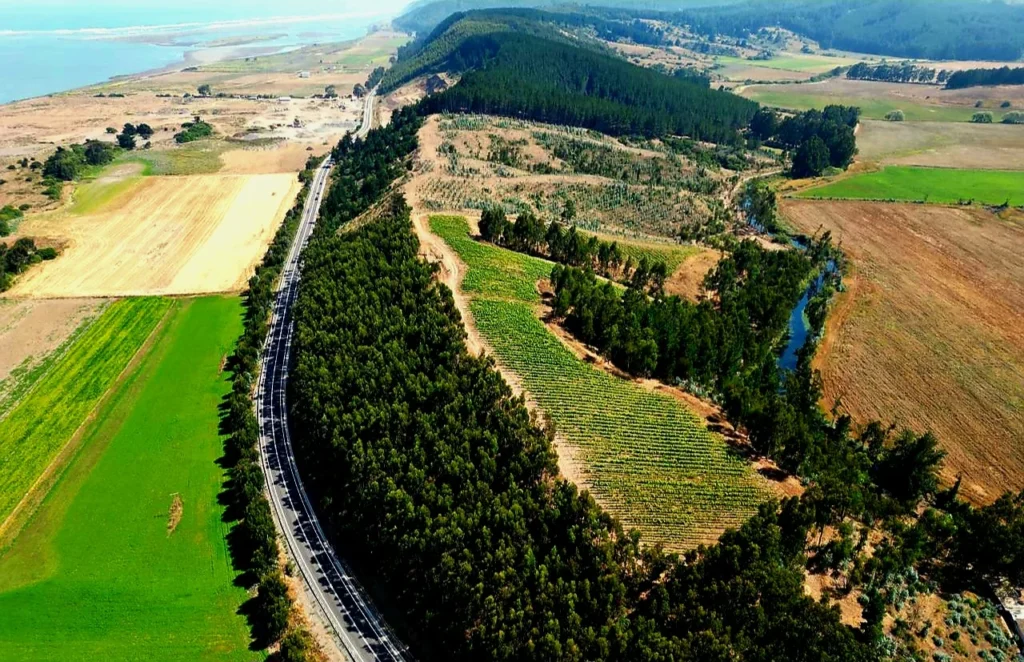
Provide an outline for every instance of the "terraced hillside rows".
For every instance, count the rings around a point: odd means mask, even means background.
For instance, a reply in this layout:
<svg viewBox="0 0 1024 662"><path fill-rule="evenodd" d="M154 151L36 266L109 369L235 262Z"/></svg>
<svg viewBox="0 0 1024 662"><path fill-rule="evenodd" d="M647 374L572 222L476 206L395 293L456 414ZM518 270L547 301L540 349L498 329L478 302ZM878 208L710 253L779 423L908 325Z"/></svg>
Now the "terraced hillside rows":
<svg viewBox="0 0 1024 662"><path fill-rule="evenodd" d="M502 366L515 374L536 404L552 417L561 435L577 452L579 477L599 501L628 526L640 529L647 541L678 550L715 540L725 528L740 524L767 495L766 487L741 459L731 454L723 440L709 432L697 416L669 396L658 394L590 366L578 358L549 331L538 318L540 299L535 282L550 275L550 263L474 241L469 235L468 223L462 217L437 216L430 218L430 229L444 239L469 267L462 289L473 298L469 306L477 328Z"/></svg>

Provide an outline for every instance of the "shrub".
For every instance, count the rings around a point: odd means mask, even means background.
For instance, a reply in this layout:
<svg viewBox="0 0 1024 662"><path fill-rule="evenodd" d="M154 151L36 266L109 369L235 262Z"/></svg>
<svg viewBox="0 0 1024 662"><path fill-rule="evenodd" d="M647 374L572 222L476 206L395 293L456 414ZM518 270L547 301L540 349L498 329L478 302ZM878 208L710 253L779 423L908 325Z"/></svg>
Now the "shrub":
<svg viewBox="0 0 1024 662"><path fill-rule="evenodd" d="M1002 119L1002 123L1007 124L1024 124L1024 111L1012 111L1004 115Z"/></svg>
<svg viewBox="0 0 1024 662"><path fill-rule="evenodd" d="M897 109L890 112L885 115L885 120L892 121L901 122L905 120L905 113L901 110Z"/></svg>
<svg viewBox="0 0 1024 662"><path fill-rule="evenodd" d="M1006 100L1007 101L1003 101L1000 105L1000 108L1007 109L1005 108L1010 108L1012 105L1010 101Z"/></svg>
<svg viewBox="0 0 1024 662"><path fill-rule="evenodd" d="M973 123L990 124L993 120L993 116L991 112L976 112L972 117L971 122Z"/></svg>

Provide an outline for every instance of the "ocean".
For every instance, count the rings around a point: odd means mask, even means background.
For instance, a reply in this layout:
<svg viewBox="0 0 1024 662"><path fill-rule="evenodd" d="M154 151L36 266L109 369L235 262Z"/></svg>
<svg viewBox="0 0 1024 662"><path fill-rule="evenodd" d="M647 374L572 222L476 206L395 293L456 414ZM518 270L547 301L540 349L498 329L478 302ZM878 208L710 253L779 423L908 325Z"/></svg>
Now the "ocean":
<svg viewBox="0 0 1024 662"><path fill-rule="evenodd" d="M104 0L82 3L75 0L37 0L33 2L0 0L0 62L4 63L4 72L0 79L0 103L51 94L105 81L112 77L152 70L180 63L190 51L205 49L204 44L226 39L255 36L275 37L250 44L254 47L284 50L310 44L352 39L365 34L369 27L395 16L404 4L403 0L381 0L370 9L361 1L312 2L308 0L291 0L287 3L229 0L201 3L194 0L185 0L172 6L152 7L147 3Z"/></svg>

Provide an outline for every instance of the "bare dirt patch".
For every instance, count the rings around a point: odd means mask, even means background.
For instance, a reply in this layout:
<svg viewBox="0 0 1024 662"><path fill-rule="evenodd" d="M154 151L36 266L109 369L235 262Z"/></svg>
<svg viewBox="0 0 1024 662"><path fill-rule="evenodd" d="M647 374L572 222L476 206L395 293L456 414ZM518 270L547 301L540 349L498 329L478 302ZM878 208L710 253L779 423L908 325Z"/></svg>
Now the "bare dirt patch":
<svg viewBox="0 0 1024 662"><path fill-rule="evenodd" d="M804 233L827 228L851 258L854 270L828 321L825 340L815 361L824 379L824 405L829 408L836 401L861 424L877 418L920 431L932 430L949 455L945 464L946 480L962 472L966 496L981 502L991 500L1004 490L1024 488L1024 225L1018 220L1004 219L981 209L901 204L785 200L782 207L785 217Z"/></svg>
<svg viewBox="0 0 1024 662"><path fill-rule="evenodd" d="M95 315L106 302L101 299L64 299L47 301L31 300L13 301L0 299L0 380L7 379L15 368L29 369L62 344L83 321Z"/></svg>
<svg viewBox="0 0 1024 662"><path fill-rule="evenodd" d="M169 536L173 534L181 520L183 513L183 502L179 493L172 494L172 502L169 508L168 514L167 531L167 535Z"/></svg>
<svg viewBox="0 0 1024 662"><path fill-rule="evenodd" d="M293 175L163 177L146 178L91 215L78 217L64 213L45 215L25 220L18 232L68 246L57 260L36 266L21 277L7 295L11 297L50 298L160 294L185 294L239 290L243 287L300 187Z"/></svg>
<svg viewBox="0 0 1024 662"><path fill-rule="evenodd" d="M695 302L699 300L703 291L703 283L705 276L716 267L722 256L720 251L710 248L703 248L700 252L686 259L668 279L665 284L665 292L670 295L677 295Z"/></svg>

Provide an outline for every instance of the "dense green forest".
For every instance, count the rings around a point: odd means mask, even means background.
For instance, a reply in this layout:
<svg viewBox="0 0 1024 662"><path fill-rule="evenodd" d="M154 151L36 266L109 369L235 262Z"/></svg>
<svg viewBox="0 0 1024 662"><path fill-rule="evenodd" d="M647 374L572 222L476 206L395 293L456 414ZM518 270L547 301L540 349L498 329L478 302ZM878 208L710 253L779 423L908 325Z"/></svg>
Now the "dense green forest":
<svg viewBox="0 0 1024 662"><path fill-rule="evenodd" d="M560 28L579 27L588 21L588 17L582 14L570 13L556 13L532 9L499 9L457 13L448 16L429 33L399 49L396 63L387 70L382 80L381 90L385 92L390 91L413 79L425 74L446 71L460 73L473 65L465 60L460 48L466 39L483 34L514 33L529 34L551 40L603 51L604 47L592 39L568 36Z"/></svg>
<svg viewBox="0 0 1024 662"><path fill-rule="evenodd" d="M705 660L708 650L731 650L730 659L868 660L868 649L832 610L802 594L802 544L806 522L794 516L797 504L771 505L722 546L697 552L679 564L656 549L644 549L585 494L557 475L550 428L537 425L488 360L470 355L450 292L435 281L435 268L419 259L419 248L402 198L392 197L376 221L349 233L335 230L375 203L386 187L377 177L403 171L401 159L414 147L419 117L404 110L387 128L372 131L365 141L350 141L336 149L340 170L325 204L328 221L319 226L305 254L291 389L299 461L326 519L361 565L374 573L403 612L404 635L421 659L490 660Z"/></svg>
<svg viewBox="0 0 1024 662"><path fill-rule="evenodd" d="M606 297L589 268L557 267L553 276L565 315L583 321L591 299L608 311L593 316L591 327L624 339L637 330L674 351L656 354L653 368L704 374L724 391L730 412L741 414L774 455L794 457L811 482L803 499L765 504L754 518L713 545L678 558L647 547L557 473L550 424L537 421L503 381L489 358L470 355L450 291L436 280L436 268L422 260L403 199L388 188L404 172L422 118L409 107L364 140L345 139L333 152L339 163L321 221L305 253L290 390L298 460L322 517L397 615L403 637L420 659L479 660L867 661L889 659L881 630L885 609L904 590L898 579L914 568L963 581L991 572L1024 576L1024 554L1017 542L1024 531L1024 497L1008 496L987 509L972 509L938 488L937 469L943 457L931 435L898 434L874 424L855 434L847 417L831 421L819 409L807 353L793 377L779 372L770 349L807 272L833 255L827 240L813 244L806 254L767 252L750 243L738 245L708 280L714 299L696 306L649 292L648 284ZM865 622L857 629L840 624L838 610L804 595L804 573L807 567L844 569L865 594ZM842 523L850 515L872 524L885 520L886 540L868 557L847 537L825 542L810 533ZM529 249L540 244L535 222L519 230L505 225L513 246ZM580 262L552 232L553 256ZM372 207L374 220L348 232L344 225ZM672 340L679 330L693 324L708 324L687 340ZM971 542L977 534L995 542L984 550ZM799 446L803 436L820 434L820 444ZM936 506L919 509L921 499L933 499Z"/></svg>
<svg viewBox="0 0 1024 662"><path fill-rule="evenodd" d="M950 74L946 82L946 89L960 89L977 86L1016 85L1024 85L1024 67L1011 68L1006 66L996 69L971 69L954 72Z"/></svg>
<svg viewBox="0 0 1024 662"><path fill-rule="evenodd" d="M521 117L544 122L590 128L612 135L634 134L651 137L669 134L684 135L703 140L727 143L735 141L739 130L747 125L757 109L756 104L731 94L707 89L694 83L666 76L606 55L524 34L498 33L465 39L455 52L470 69L455 86L425 100L430 112L471 112Z"/></svg>
<svg viewBox="0 0 1024 662"><path fill-rule="evenodd" d="M752 0L744 3L715 8L704 8L684 11L664 18L707 36L725 35L743 39L763 27L779 26L818 41L823 48L913 58L968 60L1018 60L1024 51L1024 5L970 0Z"/></svg>

